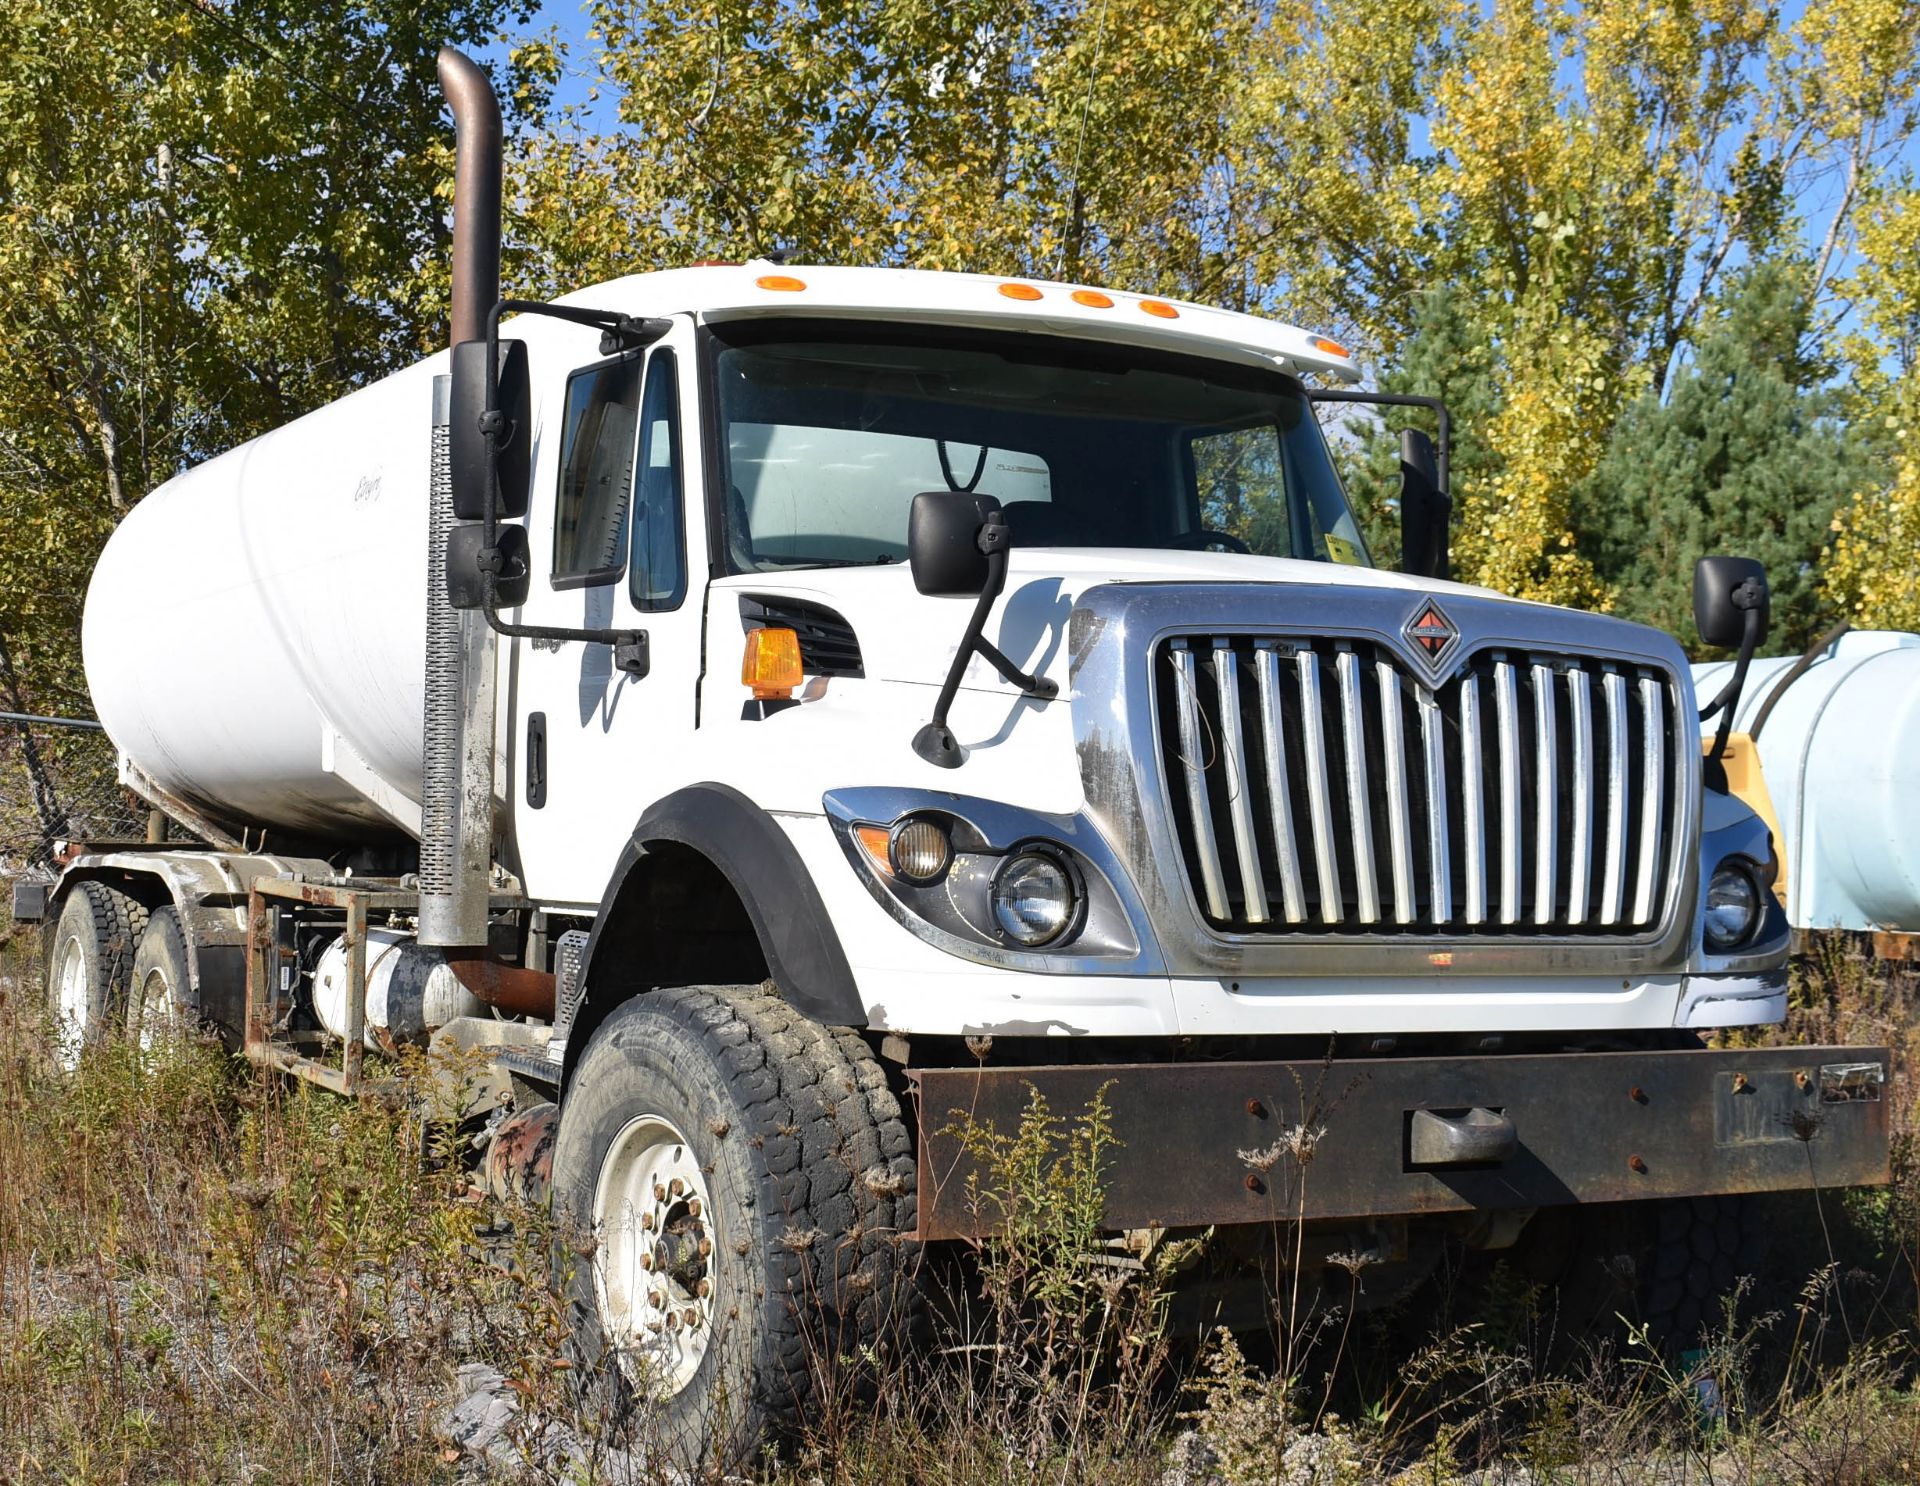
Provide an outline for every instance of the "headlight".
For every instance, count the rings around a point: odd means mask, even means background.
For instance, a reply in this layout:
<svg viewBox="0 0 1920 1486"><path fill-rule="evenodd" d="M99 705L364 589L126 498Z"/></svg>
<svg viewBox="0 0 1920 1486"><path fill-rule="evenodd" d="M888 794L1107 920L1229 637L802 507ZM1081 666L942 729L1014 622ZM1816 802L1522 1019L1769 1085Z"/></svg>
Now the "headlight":
<svg viewBox="0 0 1920 1486"><path fill-rule="evenodd" d="M1728 952L1747 942L1758 929L1763 911L1762 892L1751 870L1743 864L1728 861L1717 868L1709 882L1706 899L1704 939L1707 948L1716 952Z"/></svg>
<svg viewBox="0 0 1920 1486"><path fill-rule="evenodd" d="M1066 931L1076 917L1078 890L1066 864L1054 856L1036 851L1019 851L1008 857L994 876L991 887L991 902L995 920L1002 932L1021 945L1035 947L1049 943Z"/></svg>

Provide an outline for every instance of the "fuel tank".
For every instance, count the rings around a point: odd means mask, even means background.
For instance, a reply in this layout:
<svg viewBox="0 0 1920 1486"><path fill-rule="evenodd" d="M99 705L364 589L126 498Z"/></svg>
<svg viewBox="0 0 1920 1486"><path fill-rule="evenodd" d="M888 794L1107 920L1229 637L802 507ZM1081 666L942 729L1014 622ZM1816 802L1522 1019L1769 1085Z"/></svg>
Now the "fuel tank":
<svg viewBox="0 0 1920 1486"><path fill-rule="evenodd" d="M1750 732L1763 707L1778 692L1755 746L1785 840L1780 846L1786 868L1786 910L1794 927L1920 932L1920 634L1857 630L1844 635L1782 690L1791 657L1754 661L1734 722L1734 732ZM1696 691L1709 700L1731 673L1731 662L1694 666ZM1701 726L1710 738L1716 718Z"/></svg>

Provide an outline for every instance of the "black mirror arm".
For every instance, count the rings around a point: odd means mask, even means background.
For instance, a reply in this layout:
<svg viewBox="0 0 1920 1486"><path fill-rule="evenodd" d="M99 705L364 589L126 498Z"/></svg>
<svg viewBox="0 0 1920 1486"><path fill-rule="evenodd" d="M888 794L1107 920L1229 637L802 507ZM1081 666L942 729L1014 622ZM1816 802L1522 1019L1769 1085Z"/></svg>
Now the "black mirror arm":
<svg viewBox="0 0 1920 1486"><path fill-rule="evenodd" d="M1450 501L1451 416L1442 398L1416 395L1334 389L1307 389L1307 397L1311 403L1337 403L1419 407L1434 411L1437 417L1436 458L1436 483L1439 495Z"/></svg>
<svg viewBox="0 0 1920 1486"><path fill-rule="evenodd" d="M1766 589L1751 579L1735 588L1731 597L1735 606L1743 611L1743 630L1733 674L1713 700L1699 710L1699 720L1703 721L1718 711L1721 715L1712 747L1708 755L1709 761L1719 761L1730 737L1733 720L1753 656L1761 640L1766 600Z"/></svg>
<svg viewBox="0 0 1920 1486"><path fill-rule="evenodd" d="M575 628L518 624L500 617L497 600L498 579L511 575L505 573L506 559L497 542L499 519L498 456L516 432L498 408L499 324L506 313L537 314L601 330L600 353L607 356L645 347L664 337L672 327L670 319L642 319L616 312L503 298L490 307L486 321L489 370L480 427L489 455L489 471L484 498L484 544L479 558L486 589L486 603L481 607L490 628L503 637L608 644L614 646L618 668L634 676L646 675L650 662L647 631Z"/></svg>
<svg viewBox="0 0 1920 1486"><path fill-rule="evenodd" d="M940 767L957 768L967 757L948 725L948 713L970 660L976 652L991 663L1000 674L1026 694L1040 700L1051 700L1059 694L1056 683L1024 671L983 636L984 627L993 604L1005 588L1008 564L1008 528L996 518L982 527L979 542L988 559L988 577L978 596L968 624L938 696L931 720L916 733L912 744L917 755Z"/></svg>

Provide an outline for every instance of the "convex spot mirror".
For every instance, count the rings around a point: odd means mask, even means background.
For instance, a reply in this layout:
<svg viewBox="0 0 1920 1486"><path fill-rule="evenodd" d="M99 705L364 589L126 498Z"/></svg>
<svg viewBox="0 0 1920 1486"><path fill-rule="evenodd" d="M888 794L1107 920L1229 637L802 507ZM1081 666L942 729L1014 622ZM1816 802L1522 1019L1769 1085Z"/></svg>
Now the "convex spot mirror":
<svg viewBox="0 0 1920 1486"><path fill-rule="evenodd" d="M1704 644L1722 648L1740 648L1747 638L1747 613L1758 609L1758 629L1751 643L1756 646L1765 639L1770 621L1770 597L1764 565L1757 559L1734 556L1710 556L1699 559L1694 570L1693 604L1696 627Z"/></svg>
<svg viewBox="0 0 1920 1486"><path fill-rule="evenodd" d="M457 520L481 520L485 515L489 481L497 474L499 495L496 517L511 519L524 516L528 508L531 430L529 373L524 343L516 340L500 340L496 409L501 417L497 462L492 464L481 421L486 408L489 373L485 340L473 340L454 345L451 352L450 459L453 510Z"/></svg>
<svg viewBox="0 0 1920 1486"><path fill-rule="evenodd" d="M1449 570L1450 499L1440 491L1436 453L1431 437L1421 429L1404 429L1401 436L1401 485L1400 494L1402 571L1415 576L1445 579Z"/></svg>
<svg viewBox="0 0 1920 1486"><path fill-rule="evenodd" d="M976 595L986 587L990 576L989 558L978 541L982 527L1002 509L996 496L957 491L917 493L911 506L908 539L909 561L916 589L923 595Z"/></svg>
<svg viewBox="0 0 1920 1486"><path fill-rule="evenodd" d="M477 521L457 523L448 530L445 558L445 577L448 605L457 610L477 610L487 607L487 573L481 557L485 549L485 523ZM530 590L531 569L529 544L525 528L513 525L496 526L495 542L499 560L493 591L495 607L515 608L525 602Z"/></svg>

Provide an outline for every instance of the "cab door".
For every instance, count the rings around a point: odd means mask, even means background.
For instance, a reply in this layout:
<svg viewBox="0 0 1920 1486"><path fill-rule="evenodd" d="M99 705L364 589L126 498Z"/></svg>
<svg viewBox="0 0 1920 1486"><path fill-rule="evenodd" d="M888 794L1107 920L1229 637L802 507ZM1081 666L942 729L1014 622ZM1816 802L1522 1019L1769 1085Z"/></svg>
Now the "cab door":
<svg viewBox="0 0 1920 1486"><path fill-rule="evenodd" d="M645 668L607 643L514 639L507 749L516 852L527 894L543 904L595 906L642 810L662 792L660 780L690 751L701 665L700 584L706 541L687 494L701 488L687 461L699 444L682 422L682 410L695 407L691 326L682 321L667 338L648 349L579 364L566 374L558 405L543 410L529 520L534 582L519 619L526 624L645 632Z"/></svg>

